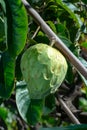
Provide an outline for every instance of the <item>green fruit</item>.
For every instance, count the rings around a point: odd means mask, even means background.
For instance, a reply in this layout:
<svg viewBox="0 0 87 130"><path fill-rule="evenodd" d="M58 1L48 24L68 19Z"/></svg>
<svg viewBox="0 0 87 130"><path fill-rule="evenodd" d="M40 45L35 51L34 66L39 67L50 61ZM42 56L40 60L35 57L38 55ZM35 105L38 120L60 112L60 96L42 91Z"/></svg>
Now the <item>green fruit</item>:
<svg viewBox="0 0 87 130"><path fill-rule="evenodd" d="M63 55L57 50L53 48L52 47L45 44L37 44L27 49L27 50L23 55L21 61L21 70L24 78L27 84L27 85L31 99L39 99L43 98L51 93L54 93L61 84L63 81L65 77L67 70L67 64L65 59Z"/></svg>

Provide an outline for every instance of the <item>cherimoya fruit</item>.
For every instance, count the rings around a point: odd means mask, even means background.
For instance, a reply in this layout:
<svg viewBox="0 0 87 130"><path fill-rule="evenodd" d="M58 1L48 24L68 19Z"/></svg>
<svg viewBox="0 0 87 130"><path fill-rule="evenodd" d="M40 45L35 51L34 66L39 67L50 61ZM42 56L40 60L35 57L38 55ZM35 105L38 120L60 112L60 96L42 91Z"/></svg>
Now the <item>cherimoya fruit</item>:
<svg viewBox="0 0 87 130"><path fill-rule="evenodd" d="M27 49L23 55L21 61L21 70L24 78L27 84L27 87L29 91L30 98L33 99L41 99L50 94L50 93L54 93L56 91L63 81L67 72L67 64L66 60L62 54L57 50L48 45L44 44L40 43L42 44L37 44Z"/></svg>

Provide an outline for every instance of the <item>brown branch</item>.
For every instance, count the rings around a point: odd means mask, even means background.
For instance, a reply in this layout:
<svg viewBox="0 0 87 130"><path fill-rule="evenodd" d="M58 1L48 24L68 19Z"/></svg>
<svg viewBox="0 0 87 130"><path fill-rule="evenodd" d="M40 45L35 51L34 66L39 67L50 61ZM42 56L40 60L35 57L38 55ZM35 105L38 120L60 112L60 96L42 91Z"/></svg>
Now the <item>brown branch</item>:
<svg viewBox="0 0 87 130"><path fill-rule="evenodd" d="M75 116L67 106L65 102L63 101L61 97L57 95L57 97L56 95L58 102L59 100L61 107L62 105L62 108L66 113L71 120L74 124L80 124L79 120L75 117Z"/></svg>
<svg viewBox="0 0 87 130"><path fill-rule="evenodd" d="M22 1L26 8L28 13L30 14L41 28L48 36L50 40L55 39L55 45L64 55L64 57L65 55L68 59L74 66L77 70L78 71L87 79L87 70L77 57L69 50L66 46L59 38L51 29L41 17L36 11L37 10L34 10L26 0L22 0Z"/></svg>

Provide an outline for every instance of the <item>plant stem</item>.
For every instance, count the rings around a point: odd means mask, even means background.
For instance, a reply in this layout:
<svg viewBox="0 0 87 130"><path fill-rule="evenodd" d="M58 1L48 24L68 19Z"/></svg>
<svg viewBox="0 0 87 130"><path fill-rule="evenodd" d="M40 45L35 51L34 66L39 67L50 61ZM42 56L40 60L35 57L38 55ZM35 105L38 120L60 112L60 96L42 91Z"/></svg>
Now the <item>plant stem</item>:
<svg viewBox="0 0 87 130"><path fill-rule="evenodd" d="M57 98L61 105L63 110L65 111L68 116L72 121L72 122L76 124L80 124L79 120L78 120L67 106L60 96L57 96Z"/></svg>
<svg viewBox="0 0 87 130"><path fill-rule="evenodd" d="M68 59L77 70L78 71L85 77L86 80L87 78L87 70L77 57L70 51L71 50L66 47L66 46L59 38L51 29L41 17L36 11L36 10L31 7L29 3L25 0L22 0L22 1L26 8L28 13L30 14L41 28L48 36L50 40L55 39L55 45L64 55L64 56L68 58Z"/></svg>
<svg viewBox="0 0 87 130"><path fill-rule="evenodd" d="M33 36L32 35L32 39L34 39L40 29L40 27L39 25L35 32Z"/></svg>

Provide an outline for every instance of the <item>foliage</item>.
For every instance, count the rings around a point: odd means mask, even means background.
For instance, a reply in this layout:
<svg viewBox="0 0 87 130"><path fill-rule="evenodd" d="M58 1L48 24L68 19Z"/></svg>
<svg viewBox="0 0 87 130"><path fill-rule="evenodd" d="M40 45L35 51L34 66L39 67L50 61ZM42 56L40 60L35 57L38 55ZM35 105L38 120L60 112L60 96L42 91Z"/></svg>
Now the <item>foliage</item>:
<svg viewBox="0 0 87 130"><path fill-rule="evenodd" d="M34 100L30 99L30 96L26 86L26 83L23 78L21 71L20 65L22 56L27 49L32 46L38 43L43 43L48 45L53 44L45 33L41 29L39 24L38 26L31 16L27 14L26 10L21 0L15 0L17 1L9 0L0 0L0 113L1 121L0 125L6 129L13 130L22 129L22 128L25 123L25 129L27 130L32 129L40 124L41 127L50 127L48 128L41 128L41 130L47 129L48 130L54 129L54 130L58 129L60 130L64 129L68 130L71 129L76 130L81 128L85 130L87 127L87 125L82 125L81 127L77 125L72 127L72 123L67 116L67 121L66 119L64 113L56 98L56 94L50 94L43 100ZM31 0L27 0L31 5L41 16L54 32L83 64L86 68L87 66L87 11L86 13L87 7L87 1L85 0ZM57 93L66 97L67 93L72 94L77 86L79 86L80 92L81 95L77 95L77 101L74 100L73 102L77 108L81 111L86 112L87 110L87 80L79 73L76 70L66 58L68 65L68 69L67 74L60 88ZM54 44L53 47L57 49ZM72 95L70 99L72 102ZM64 85L67 87L63 88L63 86ZM70 125L70 127L64 127ZM53 126L55 128L49 128ZM67 100L69 96L68 94L67 98ZM16 102L15 100L14 96L16 98ZM23 125L17 125L19 124L23 124ZM22 123L19 121L20 119ZM58 126L62 126L61 128Z"/></svg>

